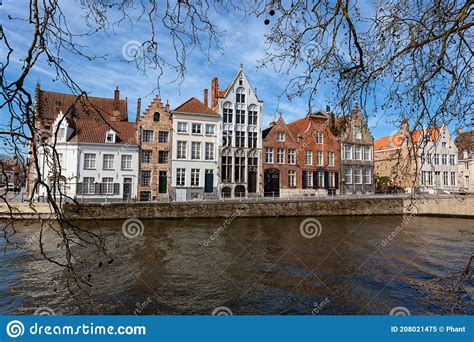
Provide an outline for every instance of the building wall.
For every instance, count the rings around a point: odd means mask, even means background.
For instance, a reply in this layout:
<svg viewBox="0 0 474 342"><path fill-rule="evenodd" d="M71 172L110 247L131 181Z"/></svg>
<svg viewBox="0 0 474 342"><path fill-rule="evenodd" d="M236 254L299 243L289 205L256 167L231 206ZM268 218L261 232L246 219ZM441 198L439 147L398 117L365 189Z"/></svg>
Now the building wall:
<svg viewBox="0 0 474 342"><path fill-rule="evenodd" d="M220 133L219 117L217 115L211 116L210 115L177 113L173 112L173 124L172 147L173 145L171 176L172 197L174 200L181 201L195 199L202 199L205 197L218 197L218 188L218 144ZM206 193L204 188L205 184L205 176L206 170L212 170L213 176L213 193ZM178 141L186 142L186 159L177 159L177 149ZM214 144L214 160L205 160L205 143L210 143ZM200 155L200 159L191 159L192 142L198 142L201 144ZM185 186L177 186L177 169L185 169ZM199 186L191 186L191 169L199 169ZM205 135L205 124L211 124L215 125L215 135ZM202 127L202 134L192 134L192 123L199 123ZM188 129L188 133L178 133L178 122L187 123Z"/></svg>
<svg viewBox="0 0 474 342"><path fill-rule="evenodd" d="M172 120L169 105L164 106L159 98L155 97L143 114L137 117L136 124L139 132L140 148L140 159L139 168L141 177L143 171L151 171L151 176L149 185L145 185L142 181L139 182L138 191L140 200L168 200L171 189L171 177L170 173L171 167L171 150L172 128ZM166 193L159 193L159 179L160 171L166 172L167 180ZM143 130L153 130L153 142L148 142L143 141ZM145 163L143 159L143 150L148 150L152 151L151 163ZM168 163L159 163L159 155L160 151L168 152ZM159 131L168 132L168 142L164 143L159 142ZM154 121L154 117L155 113L159 113L160 121Z"/></svg>

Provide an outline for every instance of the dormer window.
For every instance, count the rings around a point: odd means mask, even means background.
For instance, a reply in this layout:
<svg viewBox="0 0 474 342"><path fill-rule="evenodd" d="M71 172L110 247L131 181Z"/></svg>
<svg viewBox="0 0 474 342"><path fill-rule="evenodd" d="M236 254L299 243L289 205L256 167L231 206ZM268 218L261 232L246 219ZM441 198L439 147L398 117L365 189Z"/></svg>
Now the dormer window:
<svg viewBox="0 0 474 342"><path fill-rule="evenodd" d="M242 86L243 84L243 80L241 79L239 79L239 85Z"/></svg>
<svg viewBox="0 0 474 342"><path fill-rule="evenodd" d="M114 131L110 130L106 132L106 136L105 141L107 143L115 143L115 141L116 135Z"/></svg>
<svg viewBox="0 0 474 342"><path fill-rule="evenodd" d="M158 112L154 112L153 117L153 121L155 122L159 122L160 120L160 113Z"/></svg>
<svg viewBox="0 0 474 342"><path fill-rule="evenodd" d="M56 139L57 142L64 142L65 140L66 128L64 127L60 127L57 132Z"/></svg>

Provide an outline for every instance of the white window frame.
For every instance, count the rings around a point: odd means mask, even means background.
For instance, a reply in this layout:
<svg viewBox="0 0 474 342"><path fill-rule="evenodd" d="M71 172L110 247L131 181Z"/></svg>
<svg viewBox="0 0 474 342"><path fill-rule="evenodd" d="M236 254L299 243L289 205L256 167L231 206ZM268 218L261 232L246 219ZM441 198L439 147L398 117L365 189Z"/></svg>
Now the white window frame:
<svg viewBox="0 0 474 342"><path fill-rule="evenodd" d="M177 133L183 134L187 134L188 132L188 123L186 122L178 121L177 124Z"/></svg>
<svg viewBox="0 0 474 342"><path fill-rule="evenodd" d="M85 153L84 156L84 169L96 169L96 154L94 153Z"/></svg>
<svg viewBox="0 0 474 342"><path fill-rule="evenodd" d="M102 169L105 170L114 170L114 167L115 159L113 154L110 154L106 153L108 154L103 154L103 162Z"/></svg>
<svg viewBox="0 0 474 342"><path fill-rule="evenodd" d="M121 158L121 170L131 170L132 168L132 155L122 155Z"/></svg>

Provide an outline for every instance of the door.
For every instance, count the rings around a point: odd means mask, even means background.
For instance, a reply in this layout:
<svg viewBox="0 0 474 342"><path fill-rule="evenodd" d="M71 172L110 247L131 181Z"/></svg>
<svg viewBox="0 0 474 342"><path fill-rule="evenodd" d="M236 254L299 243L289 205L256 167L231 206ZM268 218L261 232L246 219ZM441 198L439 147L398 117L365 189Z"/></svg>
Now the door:
<svg viewBox="0 0 474 342"><path fill-rule="evenodd" d="M212 170L206 170L205 177L205 192L208 193L212 193L213 191L213 183L214 175Z"/></svg>
<svg viewBox="0 0 474 342"><path fill-rule="evenodd" d="M186 201L187 198L186 193L186 189L177 189L175 190L176 196L176 201Z"/></svg>
<svg viewBox="0 0 474 342"><path fill-rule="evenodd" d="M248 174L248 192L250 193L254 193L256 192L257 184L257 172L253 171L249 171Z"/></svg>
<svg viewBox="0 0 474 342"><path fill-rule="evenodd" d="M167 172L165 171L159 171L159 183L158 185L159 193L167 193Z"/></svg>
<svg viewBox="0 0 474 342"><path fill-rule="evenodd" d="M131 198L132 180L131 178L124 178L123 187L123 200L128 200Z"/></svg>
<svg viewBox="0 0 474 342"><path fill-rule="evenodd" d="M279 197L280 183L280 172L277 170L273 169L269 169L264 171L264 196L273 197Z"/></svg>

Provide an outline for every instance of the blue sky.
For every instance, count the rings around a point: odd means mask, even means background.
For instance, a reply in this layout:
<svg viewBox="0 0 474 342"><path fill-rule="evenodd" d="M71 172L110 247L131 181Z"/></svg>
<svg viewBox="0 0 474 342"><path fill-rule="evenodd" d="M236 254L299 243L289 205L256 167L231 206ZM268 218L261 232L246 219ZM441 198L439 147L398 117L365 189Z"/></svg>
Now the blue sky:
<svg viewBox="0 0 474 342"><path fill-rule="evenodd" d="M245 17L230 13L214 13L212 18L223 32L223 41L228 46L222 52L211 48L209 56L217 55L210 63L205 52L198 48L188 51L187 60L187 72L181 84L171 81L177 77L174 71L165 68L160 84L160 94L164 103L167 99L173 109L193 96L202 100L203 88L210 88L212 78L218 76L221 89L228 85L238 71L240 63L243 63L245 72L260 98L264 101L264 128L274 116L278 105L278 99L291 75L279 75L270 67L257 70L258 60L263 57L265 48L264 35L270 28L264 24L264 18ZM135 64L124 61L123 48L128 44L146 39L149 27L145 22L135 22L133 26L128 23L116 27L114 32L96 34L93 38L81 41L87 51L106 56L92 62L68 53L64 55L64 65L74 80L92 96L113 97L113 91L118 85L122 97L128 97L129 120L135 120L137 97L142 97L142 112L156 94L158 70L150 70L145 74L137 70ZM13 64L8 73L9 80L13 80L19 73L26 50L31 38L31 26L25 21L10 20L5 16L27 17L28 0L3 0L0 16L4 31L15 51ZM27 78L26 86L33 91L35 84L39 81L43 89L68 92L67 88L59 81L54 81L55 72L42 58ZM279 104L278 111L282 112L286 121L290 122L305 116L307 112L307 99L298 98L289 103L285 96ZM61 4L64 12L69 19L68 24L72 32L84 32L84 20L75 2L69 1ZM369 116L369 124L375 139L393 133L396 127L384 118ZM162 32L158 32L158 48L165 55L171 56L173 52L168 37ZM321 87L317 96L318 107L324 109L330 102L330 88ZM4 125L9 113L1 113L0 125ZM0 56L4 56L5 50L2 44L0 48Z"/></svg>

